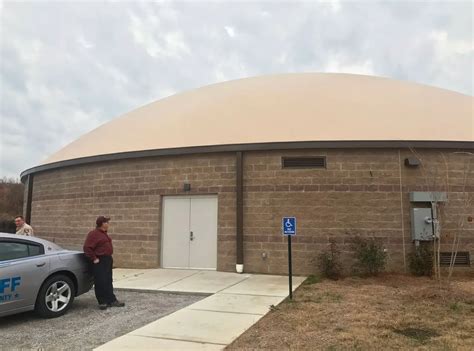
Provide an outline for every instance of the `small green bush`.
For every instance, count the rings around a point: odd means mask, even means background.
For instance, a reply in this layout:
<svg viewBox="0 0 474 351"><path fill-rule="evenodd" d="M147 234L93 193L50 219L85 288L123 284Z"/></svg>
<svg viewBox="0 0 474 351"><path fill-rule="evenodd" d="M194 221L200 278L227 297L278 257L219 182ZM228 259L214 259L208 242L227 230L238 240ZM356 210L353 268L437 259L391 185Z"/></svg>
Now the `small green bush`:
<svg viewBox="0 0 474 351"><path fill-rule="evenodd" d="M415 251L409 255L409 268L411 273L416 276L432 276L433 272L433 255L431 251L426 245L422 245L417 247Z"/></svg>
<svg viewBox="0 0 474 351"><path fill-rule="evenodd" d="M353 246L355 254L356 262L354 266L355 271L361 275L374 276L385 269L386 261L386 254L383 248L380 244L376 242L374 238L366 238L356 237L354 240L354 246Z"/></svg>
<svg viewBox="0 0 474 351"><path fill-rule="evenodd" d="M339 260L339 252L335 243L331 241L329 250L322 253L318 256L318 263L320 271L323 276L330 279L336 280L340 278L342 269Z"/></svg>

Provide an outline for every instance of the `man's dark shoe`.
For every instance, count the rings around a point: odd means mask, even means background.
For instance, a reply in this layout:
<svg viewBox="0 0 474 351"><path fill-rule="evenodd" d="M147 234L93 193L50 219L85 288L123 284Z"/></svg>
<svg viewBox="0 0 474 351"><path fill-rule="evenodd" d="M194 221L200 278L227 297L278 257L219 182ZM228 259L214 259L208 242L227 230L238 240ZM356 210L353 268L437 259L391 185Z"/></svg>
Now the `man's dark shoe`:
<svg viewBox="0 0 474 351"><path fill-rule="evenodd" d="M120 302L117 300L113 302L108 304L107 307L124 307L125 305L125 303L121 302Z"/></svg>
<svg viewBox="0 0 474 351"><path fill-rule="evenodd" d="M99 304L99 309L102 310L103 310L107 309L108 305L106 304Z"/></svg>

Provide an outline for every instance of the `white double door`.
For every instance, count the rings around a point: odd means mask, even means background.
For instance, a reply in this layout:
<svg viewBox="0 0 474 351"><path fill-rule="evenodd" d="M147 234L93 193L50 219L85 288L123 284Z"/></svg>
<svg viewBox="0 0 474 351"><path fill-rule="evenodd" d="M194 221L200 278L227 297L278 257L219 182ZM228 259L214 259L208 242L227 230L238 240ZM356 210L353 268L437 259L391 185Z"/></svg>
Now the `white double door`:
<svg viewBox="0 0 474 351"><path fill-rule="evenodd" d="M217 196L168 196L163 198L162 246L161 255L163 268L182 268L205 269L216 269L217 263Z"/></svg>

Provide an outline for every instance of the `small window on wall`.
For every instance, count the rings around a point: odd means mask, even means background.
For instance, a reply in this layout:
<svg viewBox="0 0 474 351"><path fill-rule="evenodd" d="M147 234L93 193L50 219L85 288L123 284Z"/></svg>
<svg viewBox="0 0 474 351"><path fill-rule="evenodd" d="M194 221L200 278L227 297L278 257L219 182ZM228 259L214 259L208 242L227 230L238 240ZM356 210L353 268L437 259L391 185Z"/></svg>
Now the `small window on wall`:
<svg viewBox="0 0 474 351"><path fill-rule="evenodd" d="M311 168L326 169L326 157L322 156L318 156L316 157L282 157L282 168L287 169L300 169Z"/></svg>

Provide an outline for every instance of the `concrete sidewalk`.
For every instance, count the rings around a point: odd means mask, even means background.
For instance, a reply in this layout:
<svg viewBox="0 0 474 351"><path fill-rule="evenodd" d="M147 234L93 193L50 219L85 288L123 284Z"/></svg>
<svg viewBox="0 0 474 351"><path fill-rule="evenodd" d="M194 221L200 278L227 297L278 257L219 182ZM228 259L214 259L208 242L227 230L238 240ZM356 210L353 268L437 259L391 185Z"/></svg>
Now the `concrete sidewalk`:
<svg viewBox="0 0 474 351"><path fill-rule="evenodd" d="M210 271L177 270L165 269L137 270L115 269L114 274L114 287L122 289L188 293L213 294L208 297L134 331L111 341L101 346L95 350L197 350L220 350L229 344L266 314L270 306L279 304L288 294L288 278L284 276L241 274ZM293 289L295 289L304 281L305 277L293 277Z"/></svg>

